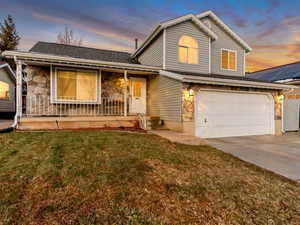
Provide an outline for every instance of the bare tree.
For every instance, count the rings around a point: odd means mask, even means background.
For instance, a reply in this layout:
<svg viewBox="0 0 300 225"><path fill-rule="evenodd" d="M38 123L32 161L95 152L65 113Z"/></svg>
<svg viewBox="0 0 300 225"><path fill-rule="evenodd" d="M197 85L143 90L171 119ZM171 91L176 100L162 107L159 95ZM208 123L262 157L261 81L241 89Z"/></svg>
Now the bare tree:
<svg viewBox="0 0 300 225"><path fill-rule="evenodd" d="M66 26L64 31L59 33L57 36L57 43L63 44L72 45L82 46L83 41L81 37L80 38L76 38L72 29L71 29Z"/></svg>

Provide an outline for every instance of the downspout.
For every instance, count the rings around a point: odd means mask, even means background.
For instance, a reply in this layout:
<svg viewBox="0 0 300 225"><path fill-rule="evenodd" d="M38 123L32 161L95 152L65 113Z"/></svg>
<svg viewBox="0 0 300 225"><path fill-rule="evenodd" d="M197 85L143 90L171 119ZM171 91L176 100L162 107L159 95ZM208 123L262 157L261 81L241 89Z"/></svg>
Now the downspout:
<svg viewBox="0 0 300 225"><path fill-rule="evenodd" d="M16 113L14 118L14 122L11 127L14 129L17 127L18 121L19 109L20 108L16 106ZM17 65L17 58L18 57L14 56L14 60L16 65ZM17 98L17 91L16 89L15 101ZM17 82L17 76L16 78L16 84Z"/></svg>

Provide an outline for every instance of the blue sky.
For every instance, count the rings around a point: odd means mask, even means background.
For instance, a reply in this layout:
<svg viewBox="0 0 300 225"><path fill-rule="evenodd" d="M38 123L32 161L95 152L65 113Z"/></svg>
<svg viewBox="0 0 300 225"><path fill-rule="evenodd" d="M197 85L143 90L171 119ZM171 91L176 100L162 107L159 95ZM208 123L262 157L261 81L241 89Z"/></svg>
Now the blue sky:
<svg viewBox="0 0 300 225"><path fill-rule="evenodd" d="M157 23L166 20L189 13L197 13L207 10L212 10L227 24L255 49L247 58L248 70L255 70L296 61L300 61L300 0L253 0L249 1L243 0L187 0L183 1L175 0L134 0L130 1L114 0L71 0L67 1L57 0L1 0L0 17L1 22L8 13L14 17L21 38L20 49L28 50L37 40L55 42L58 34L66 26L72 28L77 36L83 38L83 45L91 47L128 51L132 51L134 46L134 38L138 38L141 42Z"/></svg>

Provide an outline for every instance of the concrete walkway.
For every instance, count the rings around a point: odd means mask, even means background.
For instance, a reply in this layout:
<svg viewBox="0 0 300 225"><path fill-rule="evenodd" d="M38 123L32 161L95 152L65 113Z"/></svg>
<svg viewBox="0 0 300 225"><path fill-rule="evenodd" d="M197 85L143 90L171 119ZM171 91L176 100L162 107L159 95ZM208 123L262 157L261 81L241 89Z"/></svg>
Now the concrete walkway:
<svg viewBox="0 0 300 225"><path fill-rule="evenodd" d="M203 139L189 135L188 135L178 132L167 130L151 130L149 132L160 136L169 140L172 142L175 142L183 144L192 145L203 145L208 144Z"/></svg>
<svg viewBox="0 0 300 225"><path fill-rule="evenodd" d="M241 159L291 179L300 182L300 133L288 133L281 136L273 136L269 135L257 136L237 137L210 139L202 139L177 132L165 130L156 130L151 132L167 139L171 141L191 145L210 145L218 149L231 154Z"/></svg>
<svg viewBox="0 0 300 225"><path fill-rule="evenodd" d="M5 129L11 127L12 123L13 125L13 120L6 120L0 119L0 130Z"/></svg>

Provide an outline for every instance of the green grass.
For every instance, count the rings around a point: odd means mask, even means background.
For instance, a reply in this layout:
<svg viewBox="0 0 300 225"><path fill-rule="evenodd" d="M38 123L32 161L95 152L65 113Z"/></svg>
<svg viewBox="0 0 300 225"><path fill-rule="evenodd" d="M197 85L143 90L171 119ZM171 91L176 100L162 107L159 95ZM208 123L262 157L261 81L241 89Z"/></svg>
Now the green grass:
<svg viewBox="0 0 300 225"><path fill-rule="evenodd" d="M300 224L300 187L295 183L237 159L208 146L190 146L173 143L154 135L121 132L79 131L60 132L12 133L0 135L0 225L9 224L121 224L145 224L149 225L160 224Z"/></svg>

